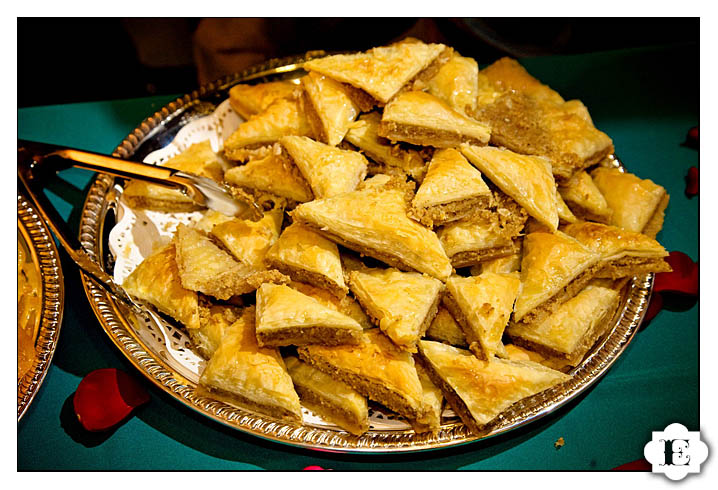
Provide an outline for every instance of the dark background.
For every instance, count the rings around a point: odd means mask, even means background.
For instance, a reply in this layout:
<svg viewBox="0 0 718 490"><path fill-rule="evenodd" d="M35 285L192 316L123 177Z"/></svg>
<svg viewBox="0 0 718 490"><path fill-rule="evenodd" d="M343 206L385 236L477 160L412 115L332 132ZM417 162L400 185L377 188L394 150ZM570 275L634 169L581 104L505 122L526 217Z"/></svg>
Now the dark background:
<svg viewBox="0 0 718 490"><path fill-rule="evenodd" d="M656 45L681 45L687 50L697 50L699 43L699 18L580 18L501 19L333 18L200 19L193 18L18 18L18 107L187 93L204 83L270 58L294 55L317 49L329 51L362 50L410 35L431 42L444 42L484 65L504 55L520 58L558 54L570 54Z"/></svg>

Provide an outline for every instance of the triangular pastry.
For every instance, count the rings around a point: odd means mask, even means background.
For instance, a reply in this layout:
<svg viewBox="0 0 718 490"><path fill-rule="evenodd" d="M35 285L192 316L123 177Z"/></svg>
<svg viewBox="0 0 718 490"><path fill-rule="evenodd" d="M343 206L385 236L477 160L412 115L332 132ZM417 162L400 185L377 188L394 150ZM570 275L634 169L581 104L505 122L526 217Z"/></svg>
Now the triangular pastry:
<svg viewBox="0 0 718 490"><path fill-rule="evenodd" d="M412 354L397 347L378 328L364 331L364 341L357 345L328 346L312 345L297 347L300 358L326 373L348 384L364 396L385 406L410 420L414 420L423 415L423 389L416 370Z"/></svg>
<svg viewBox="0 0 718 490"><path fill-rule="evenodd" d="M294 281L305 282L326 289L338 297L342 297L347 294L348 289L345 283L338 248L336 244L315 231L298 223L294 223L283 230L278 240L267 253L266 260L268 265L291 277Z"/></svg>
<svg viewBox="0 0 718 490"><path fill-rule="evenodd" d="M468 162L462 154L454 149L444 149L435 153L429 164L427 172L412 201L411 217L415 218L426 226L437 226L463 218L476 209L484 209L488 207L491 201L491 191L483 180L480 172Z"/></svg>
<svg viewBox="0 0 718 490"><path fill-rule="evenodd" d="M326 289L302 282L292 281L288 284L291 288L313 298L325 306L345 314L359 323L363 329L367 329L376 328L359 304L352 296L347 294L342 296L341 298Z"/></svg>
<svg viewBox="0 0 718 490"><path fill-rule="evenodd" d="M477 276L467 277L453 276L446 282L446 292L441 300L461 327L469 345L469 349L480 359L489 359L497 355L505 357L504 349L501 340L504 330L508 323L521 284L517 273L501 274L487 272Z"/></svg>
<svg viewBox="0 0 718 490"><path fill-rule="evenodd" d="M559 223L574 223L578 221L577 217L573 213L562 198L561 194L557 192L556 196L557 206L557 213L559 217Z"/></svg>
<svg viewBox="0 0 718 490"><path fill-rule="evenodd" d="M315 72L311 72L300 80L304 89L303 98L305 112L314 134L317 140L332 146L338 145L344 138L351 125L356 119L360 111L356 103L350 98L344 85L330 78Z"/></svg>
<svg viewBox="0 0 718 490"><path fill-rule="evenodd" d="M427 166L421 155L416 149L404 148L399 144L394 144L385 138L379 136L378 131L381 117L379 113L374 112L361 115L348 131L344 139L371 159L368 170L370 174L401 174L412 177L419 182L423 179Z"/></svg>
<svg viewBox="0 0 718 490"><path fill-rule="evenodd" d="M505 193L511 197L533 217L553 230L557 229L559 221L557 208L556 185L551 170L550 162L544 158L518 154L508 150L489 147L480 147L468 145L461 145L461 151L468 160L474 165L489 179Z"/></svg>
<svg viewBox="0 0 718 490"><path fill-rule="evenodd" d="M648 179L642 179L632 174L624 172L617 168L598 167L591 172L591 177L600 191L604 196L612 214L609 224L631 231L643 233L653 239L661 229L663 224L665 210L668 204L669 196L664 188Z"/></svg>
<svg viewBox="0 0 718 490"><path fill-rule="evenodd" d="M130 180L124 188L122 197L130 207L140 209L149 209L159 211L176 212L193 211L202 208L191 199L184 195L181 190L139 180ZM212 179L218 182L222 181L224 170L227 165L212 149L210 141L206 140L192 145L177 155L170 158L160 165L189 173Z"/></svg>
<svg viewBox="0 0 718 490"><path fill-rule="evenodd" d="M292 98L296 98L299 87L295 84L288 81L272 81L253 85L243 84L234 85L229 91L229 101L231 106L243 119L247 120L253 115L263 112L274 102L279 99Z"/></svg>
<svg viewBox="0 0 718 490"><path fill-rule="evenodd" d="M607 223L610 221L612 213L603 195L593 181L590 175L584 171L579 171L567 182L559 186L558 189L560 195L575 215L582 219Z"/></svg>
<svg viewBox="0 0 718 490"><path fill-rule="evenodd" d="M209 295L222 300L256 290L259 285L267 281L282 282L288 282L288 278L277 271L262 271L258 272L251 267L236 261L232 256L217 245L202 231L179 224L175 238L176 259L183 287Z"/></svg>
<svg viewBox="0 0 718 490"><path fill-rule="evenodd" d="M490 128L486 125L464 115L456 111L440 98L422 91L408 91L400 94L387 105L384 109L378 131L379 135L394 141L401 141L417 145L439 148L452 148L464 143L480 146L488 144L490 137Z"/></svg>
<svg viewBox="0 0 718 490"><path fill-rule="evenodd" d="M302 418L300 401L278 349L258 346L256 338L254 319L252 315L243 315L240 319L230 326L225 333L219 346L210 359L200 377L197 392L218 399L265 414L290 423L301 424Z"/></svg>
<svg viewBox="0 0 718 490"><path fill-rule="evenodd" d="M362 328L356 321L334 309L326 307L313 298L284 285L265 283L256 290L256 335L259 346L276 346L316 344L333 345L360 343Z"/></svg>
<svg viewBox="0 0 718 490"><path fill-rule="evenodd" d="M367 174L367 160L361 153L349 150L344 150L318 142L306 137L289 136L281 138L280 143L290 158L299 169L312 189L315 198L320 199L337 195L346 192L354 190Z"/></svg>
<svg viewBox="0 0 718 490"><path fill-rule="evenodd" d="M671 270L670 266L664 259L669 253L654 239L640 233L630 231L613 226L589 222L579 222L568 226L563 229L564 233L574 238L587 247L601 255L601 261L604 265L595 277L609 277L613 279L636 276L649 273L667 272Z"/></svg>
<svg viewBox="0 0 718 490"><path fill-rule="evenodd" d="M585 246L575 239L561 232L550 233L544 232L534 232L525 236L523 242L523 254L520 271L522 287L514 306L514 320L527 323L541 321L561 304L577 294L596 274L604 266L600 262L600 255Z"/></svg>
<svg viewBox="0 0 718 490"><path fill-rule="evenodd" d="M437 230L437 235L446 253L450 258L452 265L456 268L471 266L496 258L514 254L518 251L517 239L523 227L523 221L516 221L501 227L497 216L492 216L487 219L481 216L449 223Z"/></svg>
<svg viewBox="0 0 718 490"><path fill-rule="evenodd" d="M546 357L559 357L567 360L569 365L576 366L608 327L608 320L618 306L619 292L612 288L590 284L574 297L561 305L543 321L529 324L512 322L505 331L513 342L538 352Z"/></svg>
<svg viewBox="0 0 718 490"><path fill-rule="evenodd" d="M477 62L471 58L461 56L455 52L450 59L440 67L438 73L432 78L426 82L427 90L430 94L437 96L446 102L456 111L465 114L468 110L473 111L476 107L478 92L478 75L479 71Z"/></svg>
<svg viewBox="0 0 718 490"><path fill-rule="evenodd" d="M369 430L368 409L367 399L348 385L304 362L293 356L289 356L284 359L288 371L303 405L348 432L357 436L361 435Z"/></svg>
<svg viewBox="0 0 718 490"><path fill-rule="evenodd" d="M496 146L502 146L518 153L549 157L552 162L552 171L557 181L565 182L577 172L599 162L613 151L612 141L607 135L595 128L585 107L580 101L564 101L560 95L528 74L515 60L503 58L480 72L499 94L489 98L478 98L477 108L472 115L477 119L490 125L492 130L491 143Z"/></svg>
<svg viewBox="0 0 718 490"><path fill-rule="evenodd" d="M517 272L520 270L521 262L521 256L520 249L518 252L508 255L484 261L470 268L471 275L479 275L484 272L504 273Z"/></svg>
<svg viewBox="0 0 718 490"><path fill-rule="evenodd" d="M431 65L447 48L442 44L426 44L422 42L404 42L394 44L389 46L377 47L363 53L349 54L340 54L308 61L303 65L306 70L320 73L340 82L346 83L364 91L372 97L380 104L385 104L397 94L401 89Z"/></svg>
<svg viewBox="0 0 718 490"><path fill-rule="evenodd" d="M530 361L514 361L496 358L489 361L478 360L471 352L437 342L422 340L419 345L419 361L426 369L433 382L441 389L448 403L469 429L476 435L484 434L498 415L519 401L570 380L571 376Z"/></svg>
<svg viewBox="0 0 718 490"><path fill-rule="evenodd" d="M441 417L443 401L443 395L441 391L432 381L425 369L419 363L415 363L415 367L422 387L422 404L419 417L414 420L408 420L416 433L423 433L428 432L435 433L439 431L441 427Z"/></svg>
<svg viewBox="0 0 718 490"><path fill-rule="evenodd" d="M200 328L199 305L198 296L196 292L183 287L176 261L175 242L156 250L142 261L123 282L122 286L130 295L147 302L155 307L161 312L166 314L178 321L189 330Z"/></svg>
<svg viewBox="0 0 718 490"><path fill-rule="evenodd" d="M447 279L452 271L451 264L434 232L411 219L406 215L408 204L403 190L390 188L368 188L325 199L317 200L299 205L292 213L294 220L307 225L334 241L351 249L378 259L388 264L403 270L417 270L442 280Z"/></svg>
<svg viewBox="0 0 718 490"><path fill-rule="evenodd" d="M438 308L437 313L425 334L426 339L435 340L459 347L468 348L468 344L462 329L446 307L440 304Z"/></svg>
<svg viewBox="0 0 718 490"><path fill-rule="evenodd" d="M482 70L481 73L495 86L500 90L507 92L516 92L524 94L538 101L555 104L560 104L564 103L564 99L558 93L529 74L527 70L514 59L506 57L503 57Z"/></svg>
<svg viewBox="0 0 718 490"><path fill-rule="evenodd" d="M350 271L349 276L350 288L359 302L378 327L399 347L414 352L418 341L424 334L436 313L443 284L435 278L414 272L402 272L395 269L385 269L367 268L359 271Z"/></svg>
<svg viewBox="0 0 718 490"><path fill-rule="evenodd" d="M265 213L263 217L257 221L227 217L216 223L208 230L210 235L218 239L225 249L231 253L236 260L255 271L262 271L267 269L264 261L266 253L274 243L278 240L283 220L284 208L280 205ZM210 211L211 215L217 215L216 211ZM206 215L204 219L213 219Z"/></svg>
<svg viewBox="0 0 718 490"><path fill-rule="evenodd" d="M298 100L282 98L275 101L264 111L254 115L240 125L227 139L224 143L224 156L231 160L243 160L246 154L244 150L269 145L279 140L282 136L293 135L306 136L311 134L311 128Z"/></svg>
<svg viewBox="0 0 718 490"><path fill-rule="evenodd" d="M199 328L195 329L189 329L188 334L193 344L203 358L210 359L219 346L224 335L230 326L238 320L244 315L251 315L254 322L254 308L241 308L233 305L217 304L212 304L205 301L200 301L200 306L199 310L200 314Z"/></svg>
<svg viewBox="0 0 718 490"><path fill-rule="evenodd" d="M283 155L272 152L266 156L232 168L225 173L224 178L227 183L237 186L251 193L263 192L286 198L296 202L304 202L311 201L314 197L310 187L297 167Z"/></svg>

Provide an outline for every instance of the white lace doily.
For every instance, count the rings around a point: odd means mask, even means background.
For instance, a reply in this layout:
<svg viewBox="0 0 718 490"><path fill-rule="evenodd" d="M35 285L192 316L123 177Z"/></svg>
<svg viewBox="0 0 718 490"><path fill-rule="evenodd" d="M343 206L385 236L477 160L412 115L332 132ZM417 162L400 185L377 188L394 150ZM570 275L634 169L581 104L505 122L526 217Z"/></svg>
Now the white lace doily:
<svg viewBox="0 0 718 490"><path fill-rule="evenodd" d="M171 213L132 209L120 198L117 211L117 223L109 233L109 248L115 260L114 279L120 285L125 279L156 247L164 245L170 241L179 223L187 224L198 221L204 215L201 211L178 213ZM234 132L243 120L231 108L226 99L209 115L190 122L180 130L170 144L147 155L143 161L151 164L160 165L192 145L209 139L213 151L220 152L225 140ZM140 326L138 334L146 345L180 374L193 383L197 383L205 364L205 360L192 350L190 338L181 330L160 318L159 326L138 316L135 324ZM382 430L405 430L410 427L405 420L392 412L371 408L369 415L371 429ZM304 407L302 411L305 424L317 427L339 429L335 426ZM442 416L454 418L453 412L447 409Z"/></svg>

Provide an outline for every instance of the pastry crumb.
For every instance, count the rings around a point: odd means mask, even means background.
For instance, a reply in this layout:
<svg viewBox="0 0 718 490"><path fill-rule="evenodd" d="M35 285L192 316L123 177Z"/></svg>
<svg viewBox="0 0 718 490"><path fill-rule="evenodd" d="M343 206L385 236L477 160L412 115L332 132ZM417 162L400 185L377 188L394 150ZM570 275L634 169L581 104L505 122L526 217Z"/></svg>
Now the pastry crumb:
<svg viewBox="0 0 718 490"><path fill-rule="evenodd" d="M558 450L562 447L564 446L565 442L563 437L559 437L554 444L554 447Z"/></svg>

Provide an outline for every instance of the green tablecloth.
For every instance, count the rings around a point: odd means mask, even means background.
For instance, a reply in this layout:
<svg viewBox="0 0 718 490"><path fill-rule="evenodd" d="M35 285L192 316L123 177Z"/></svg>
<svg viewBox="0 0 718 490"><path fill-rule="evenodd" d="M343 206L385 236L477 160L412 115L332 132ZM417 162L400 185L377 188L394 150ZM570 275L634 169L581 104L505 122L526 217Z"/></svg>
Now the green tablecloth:
<svg viewBox="0 0 718 490"><path fill-rule="evenodd" d="M605 470L641 458L652 431L663 430L668 423L680 422L690 430L699 430L698 307L696 303L662 313L646 328L640 331L622 356L599 383L566 406L538 422L496 438L451 449L399 455L341 455L293 448L240 433L204 418L170 398L138 374L111 343L93 315L79 281L79 273L62 252L66 286L65 311L58 348L45 382L18 428L18 470L222 470L247 469L298 470L312 464L337 470L509 470L530 469ZM698 151L682 146L689 128L698 124L699 105L698 82L698 46L680 46L522 60L529 71L568 98L581 98L591 111L595 124L613 138L617 152L630 171L665 186L671 195L664 228L658 238L668 250L680 250L698 261L698 198L688 199L684 193L684 177L689 166L698 164ZM170 96L128 100L18 109L18 137L109 153L141 120L175 98ZM93 369L117 367L135 375L150 391L152 400L111 434L92 436L78 431L72 415L72 396L81 378ZM55 203L74 231L91 173L72 169L61 174L69 185L58 187ZM562 436L566 445L557 450L553 443Z"/></svg>

